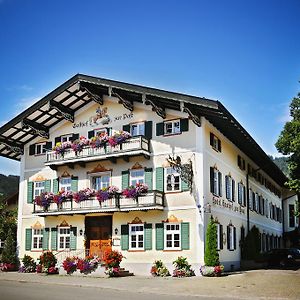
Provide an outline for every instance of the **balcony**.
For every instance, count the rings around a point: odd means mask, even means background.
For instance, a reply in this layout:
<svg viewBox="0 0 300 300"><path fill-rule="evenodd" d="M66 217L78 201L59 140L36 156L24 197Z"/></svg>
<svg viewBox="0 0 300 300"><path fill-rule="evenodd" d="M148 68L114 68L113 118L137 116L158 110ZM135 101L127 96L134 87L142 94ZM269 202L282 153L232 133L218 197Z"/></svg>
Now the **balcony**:
<svg viewBox="0 0 300 300"><path fill-rule="evenodd" d="M76 153L71 149L66 149L64 155L58 154L54 151L46 151L46 165L52 167L65 164L70 164L78 162L86 162L98 160L110 160L116 163L116 159L120 157L125 159L131 156L143 155L147 158L151 157L150 156L150 144L148 139L143 136L136 136L138 137L133 137L120 144L113 147L107 144L103 147L99 148L94 148L90 146L84 147L82 151Z"/></svg>
<svg viewBox="0 0 300 300"><path fill-rule="evenodd" d="M93 197L87 200L82 201L78 203L72 200L66 201L63 202L60 207L55 203L51 203L47 210L45 210L41 207L35 204L34 203L34 207L33 214L41 216L73 214L81 214L103 212L123 212L142 210L163 210L164 206L164 193L159 191L151 191L144 195L139 196L136 198L127 198L120 194L113 198L100 202L95 198Z"/></svg>

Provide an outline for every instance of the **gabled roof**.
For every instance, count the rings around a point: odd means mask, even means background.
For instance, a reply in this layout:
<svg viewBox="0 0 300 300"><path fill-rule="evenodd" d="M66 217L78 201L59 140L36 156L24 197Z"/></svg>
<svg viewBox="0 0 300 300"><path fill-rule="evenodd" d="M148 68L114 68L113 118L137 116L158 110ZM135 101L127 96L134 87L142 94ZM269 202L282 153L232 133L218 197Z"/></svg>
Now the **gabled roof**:
<svg viewBox="0 0 300 300"><path fill-rule="evenodd" d="M74 112L93 101L102 104L104 95L112 95L118 97L121 104L129 110L133 110L133 103L138 102L150 105L157 114L164 117L166 108L183 111L187 112L194 123L200 125L200 117L203 116L208 120L263 170L281 186L286 181L286 177L249 134L219 101L178 93L121 82L79 74L77 74L40 100L0 128L0 155L9 158L16 160L20 160L25 144L39 136L47 138L49 135L49 129L64 119L74 121Z"/></svg>

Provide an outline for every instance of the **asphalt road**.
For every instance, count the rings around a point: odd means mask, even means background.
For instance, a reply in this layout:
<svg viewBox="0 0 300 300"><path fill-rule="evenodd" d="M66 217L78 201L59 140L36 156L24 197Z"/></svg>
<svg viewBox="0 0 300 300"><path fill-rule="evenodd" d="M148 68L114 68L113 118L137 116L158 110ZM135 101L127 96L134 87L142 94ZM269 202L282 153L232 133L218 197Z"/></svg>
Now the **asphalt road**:
<svg viewBox="0 0 300 300"><path fill-rule="evenodd" d="M119 291L118 290L89 287L82 287L63 285L47 284L23 282L0 281L0 300L70 300L103 300L157 300L183 300L206 299L208 297L190 296L186 296L178 295L180 296L168 295L160 295L148 293ZM209 297L209 299L223 299L221 298Z"/></svg>

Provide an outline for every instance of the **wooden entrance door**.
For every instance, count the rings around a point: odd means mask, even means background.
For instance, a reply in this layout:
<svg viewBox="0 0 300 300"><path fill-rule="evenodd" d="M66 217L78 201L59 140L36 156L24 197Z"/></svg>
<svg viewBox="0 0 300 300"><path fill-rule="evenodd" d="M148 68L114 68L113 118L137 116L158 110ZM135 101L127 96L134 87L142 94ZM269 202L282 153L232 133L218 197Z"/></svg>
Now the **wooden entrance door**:
<svg viewBox="0 0 300 300"><path fill-rule="evenodd" d="M86 246L90 249L89 250L90 255L96 255L102 257L104 251L111 248L112 225L112 221L111 216L105 216L103 217L86 217L86 228L87 242Z"/></svg>

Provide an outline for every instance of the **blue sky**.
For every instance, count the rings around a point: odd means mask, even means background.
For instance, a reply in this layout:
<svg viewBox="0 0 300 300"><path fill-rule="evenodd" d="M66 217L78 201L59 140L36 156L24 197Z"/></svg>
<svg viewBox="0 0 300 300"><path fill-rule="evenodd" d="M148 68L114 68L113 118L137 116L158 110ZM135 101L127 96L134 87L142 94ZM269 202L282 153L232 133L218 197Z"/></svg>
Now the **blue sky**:
<svg viewBox="0 0 300 300"><path fill-rule="evenodd" d="M0 0L0 99L1 107L0 124L3 124L75 74L81 73L196 95L220 100L248 131L268 154L277 154L274 144L288 116L288 106L291 99L299 92L300 68L300 0L276 1L246 1L241 0L207 1L154 1L82 1L72 0L68 1ZM0 173L9 174L19 174L19 164L0 157Z"/></svg>

